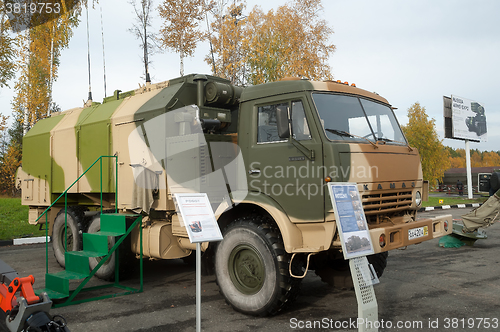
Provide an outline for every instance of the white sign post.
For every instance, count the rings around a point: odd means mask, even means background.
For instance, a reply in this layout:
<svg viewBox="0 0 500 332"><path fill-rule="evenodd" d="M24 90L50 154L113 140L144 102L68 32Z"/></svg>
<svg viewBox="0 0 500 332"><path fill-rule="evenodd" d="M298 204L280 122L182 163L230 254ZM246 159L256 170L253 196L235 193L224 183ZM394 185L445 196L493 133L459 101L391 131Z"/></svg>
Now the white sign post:
<svg viewBox="0 0 500 332"><path fill-rule="evenodd" d="M180 193L174 195L177 209L179 214L185 225L191 243L196 243L196 331L201 332L201 242L210 242L221 241L223 238L212 209L208 197L206 193Z"/></svg>
<svg viewBox="0 0 500 332"><path fill-rule="evenodd" d="M374 253L373 245L371 239L359 192L356 183L344 183L329 183L328 186L332 204L334 209L337 226L341 241L344 256L349 262L358 304L358 331L363 332L372 332L378 331L377 325L378 321L378 306L373 289L373 285L379 282L375 272L368 262L366 256Z"/></svg>

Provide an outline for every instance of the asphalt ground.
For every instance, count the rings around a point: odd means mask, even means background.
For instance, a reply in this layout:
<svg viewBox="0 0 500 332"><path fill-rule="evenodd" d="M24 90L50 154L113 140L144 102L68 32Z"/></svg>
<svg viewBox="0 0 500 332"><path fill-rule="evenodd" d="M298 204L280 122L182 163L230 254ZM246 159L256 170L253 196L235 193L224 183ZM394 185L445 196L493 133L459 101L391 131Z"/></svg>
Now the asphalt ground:
<svg viewBox="0 0 500 332"><path fill-rule="evenodd" d="M409 247L405 250L390 251L387 267L378 285L374 286L378 307L379 331L494 331L500 329L500 225L496 224L487 229L488 239L477 241L472 247L450 248L439 248L437 239ZM144 292L136 294L101 300L65 307L52 309L51 314L58 314L65 317L72 332L113 331L195 331L196 324L195 289L195 267L178 260L165 261L144 261ZM284 311L274 317L258 318L240 314L227 305L219 293L213 276L203 276L202 281L202 331L356 331L357 302L354 290L337 289L324 284L311 270L302 282L301 294L295 302ZM0 247L0 258L17 270L20 276L35 275L35 288L43 288L45 267L45 244ZM419 218L451 213L456 219L471 209L451 209L420 213ZM49 271L54 272L61 270L52 258L49 264ZM137 285L137 279L128 280L131 286Z"/></svg>

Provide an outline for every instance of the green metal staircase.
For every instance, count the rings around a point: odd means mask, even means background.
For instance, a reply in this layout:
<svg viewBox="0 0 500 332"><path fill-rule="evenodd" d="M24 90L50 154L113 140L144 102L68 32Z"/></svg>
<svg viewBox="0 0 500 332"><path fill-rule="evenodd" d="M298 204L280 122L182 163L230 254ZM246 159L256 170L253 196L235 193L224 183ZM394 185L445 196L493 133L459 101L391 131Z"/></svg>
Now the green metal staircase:
<svg viewBox="0 0 500 332"><path fill-rule="evenodd" d="M37 291L37 293L46 292L51 299L67 299L64 301L54 306L57 307L80 303L95 300L140 292L143 290L142 259L142 250L141 250L139 262L140 266L140 287L136 289L119 284L119 258L117 249L134 228L141 222L142 218L140 215L130 215L114 213L115 214L101 214L101 230L96 233L83 233L83 251L70 251L65 253L65 270L54 273L46 273L45 278L45 288ZM100 267L110 258L113 253L115 253L115 282L108 284L99 286L84 288ZM97 296L80 300L75 300L75 298L81 291L98 290L111 287L119 288L123 292ZM89 265L89 257L101 257L100 261L94 269L90 272ZM70 282L74 280L83 280L76 289L70 291ZM110 249L108 245L108 237L116 237L115 245ZM140 246L142 249L142 232L140 232ZM127 220L133 221L127 229Z"/></svg>
<svg viewBox="0 0 500 332"><path fill-rule="evenodd" d="M135 214L122 214L117 212L118 200L118 160L117 156L101 156L84 172L38 217L37 221L45 215L46 238L48 239L48 233L49 225L46 213L64 196L65 223L65 235L67 227L67 193L91 168L99 162L100 168L100 207L103 212L102 193L102 162L103 158L115 158L115 213L100 213L100 231L95 233L83 233L83 251L65 251L65 270L54 273L48 273L48 241L46 241L46 263L45 288L34 292L38 295L45 291L52 300L61 300L53 307L58 307L135 293L143 292L143 242L141 222L143 216ZM139 230L140 246L139 264L140 282L139 288L127 287L119 283L119 247L136 226ZM115 275L114 282L103 285L84 288L103 264L111 257L115 252ZM78 294L83 291L96 291L111 287L122 289L119 292L80 299L75 299ZM90 271L89 262L90 257L102 258L92 271ZM74 290L70 289L70 281L82 280ZM115 237L115 244L109 249L108 237Z"/></svg>

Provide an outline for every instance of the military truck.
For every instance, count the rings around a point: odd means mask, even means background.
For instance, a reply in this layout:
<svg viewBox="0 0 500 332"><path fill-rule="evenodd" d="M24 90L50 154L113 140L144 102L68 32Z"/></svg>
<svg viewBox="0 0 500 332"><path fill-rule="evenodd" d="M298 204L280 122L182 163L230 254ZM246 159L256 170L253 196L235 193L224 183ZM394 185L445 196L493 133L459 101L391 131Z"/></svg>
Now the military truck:
<svg viewBox="0 0 500 332"><path fill-rule="evenodd" d="M119 90L102 102L53 114L37 123L24 137L22 169L19 173L19 183L22 188L22 204L30 206L29 223L46 223L41 213L53 202L47 218L56 260L64 266L65 237L64 224L67 219L68 250L81 250L82 233L99 231L101 214L117 208L121 212L143 214L143 253L151 259L188 259L195 247L188 239L187 230L176 209L175 193L204 192L208 195L224 238L221 242L203 243L203 265L215 273L221 294L238 311L253 315L276 314L297 296L301 279L311 269L328 282L334 282L345 266L335 215L327 188L329 182L357 182L375 254L368 257L380 276L385 268L388 251L440 237L451 232L451 216L417 220L417 211L421 205L423 183L420 158L417 150L409 146L388 101L379 95L339 81L316 82L293 78L254 86L236 87L226 80L212 76L194 74L123 93ZM117 160L102 160L102 168L91 168L67 194L67 201L55 201L99 156L114 156ZM105 279L113 278L114 262L111 258L96 274ZM131 235L130 252L136 254L140 252L137 228ZM100 258L90 258L90 267L96 266Z"/></svg>

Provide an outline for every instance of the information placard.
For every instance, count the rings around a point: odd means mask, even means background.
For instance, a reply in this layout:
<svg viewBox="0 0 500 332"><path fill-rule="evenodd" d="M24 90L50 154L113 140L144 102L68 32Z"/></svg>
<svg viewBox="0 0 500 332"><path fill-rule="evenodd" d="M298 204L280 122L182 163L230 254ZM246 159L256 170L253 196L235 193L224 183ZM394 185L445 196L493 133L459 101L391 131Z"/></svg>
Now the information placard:
<svg viewBox="0 0 500 332"><path fill-rule="evenodd" d="M343 182L341 183L329 183L328 186L330 195L336 218L337 228L339 232L345 260L348 259L374 254L374 251L366 219L362 205L361 198L356 183L349 183Z"/></svg>
<svg viewBox="0 0 500 332"><path fill-rule="evenodd" d="M484 104L454 95L451 96L451 101L453 132L453 138L466 139L473 141L487 142L487 125Z"/></svg>
<svg viewBox="0 0 500 332"><path fill-rule="evenodd" d="M176 206L186 228L191 243L195 243L219 241L223 239L220 229L214 215L210 202L206 193L179 193L174 195Z"/></svg>

